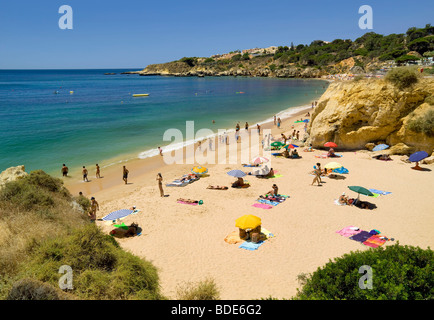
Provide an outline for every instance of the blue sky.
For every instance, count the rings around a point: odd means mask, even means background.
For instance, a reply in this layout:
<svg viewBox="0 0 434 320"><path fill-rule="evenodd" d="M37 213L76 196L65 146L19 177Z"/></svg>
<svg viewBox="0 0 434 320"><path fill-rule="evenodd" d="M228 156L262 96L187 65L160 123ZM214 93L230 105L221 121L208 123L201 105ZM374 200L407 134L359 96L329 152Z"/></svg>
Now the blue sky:
<svg viewBox="0 0 434 320"><path fill-rule="evenodd" d="M203 57L240 49L296 44L308 44L315 40L354 39L370 31L382 34L403 33L411 26L423 27L428 23L433 24L434 1L423 0L418 2L404 1L343 0L333 1L249 0L192 1L170 0L151 1L145 0L104 1L96 0L39 0L2 0L0 4L0 69L91 68L143 68L149 64L171 61L187 56ZM358 26L360 15L357 10L363 5L370 5L373 10L373 30L361 30ZM73 30L61 30L58 26L58 20L62 16L58 11L61 5L70 5L73 10Z"/></svg>

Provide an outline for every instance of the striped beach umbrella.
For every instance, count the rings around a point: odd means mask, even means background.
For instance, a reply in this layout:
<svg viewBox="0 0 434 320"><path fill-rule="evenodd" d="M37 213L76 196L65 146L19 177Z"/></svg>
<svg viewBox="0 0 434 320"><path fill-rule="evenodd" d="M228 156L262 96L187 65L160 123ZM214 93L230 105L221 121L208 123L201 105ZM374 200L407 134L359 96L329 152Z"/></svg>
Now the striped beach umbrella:
<svg viewBox="0 0 434 320"><path fill-rule="evenodd" d="M252 161L253 164L258 164L265 163L269 161L269 159L264 157L259 156L252 159Z"/></svg>
<svg viewBox="0 0 434 320"><path fill-rule="evenodd" d="M234 177L241 178L247 175L242 171L240 170L232 170L228 172L227 173L227 174Z"/></svg>
<svg viewBox="0 0 434 320"><path fill-rule="evenodd" d="M292 144L288 144L286 145L285 145L281 148L289 149L287 148L295 149L293 148L298 148L299 146Z"/></svg>
<svg viewBox="0 0 434 320"><path fill-rule="evenodd" d="M133 213L135 211L128 209L119 209L121 210L114 211L102 218L103 221L111 221L119 219L127 216Z"/></svg>

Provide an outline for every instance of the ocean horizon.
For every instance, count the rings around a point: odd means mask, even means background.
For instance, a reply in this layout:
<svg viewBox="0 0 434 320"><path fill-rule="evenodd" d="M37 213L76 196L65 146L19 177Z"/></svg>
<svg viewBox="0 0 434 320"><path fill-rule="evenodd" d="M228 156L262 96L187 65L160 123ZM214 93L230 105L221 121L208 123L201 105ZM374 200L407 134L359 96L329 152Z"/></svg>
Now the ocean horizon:
<svg viewBox="0 0 434 320"><path fill-rule="evenodd" d="M0 172L12 166L25 165L27 171L41 169L51 174L59 175L63 162L72 170L85 166L94 166L97 162L102 168L135 158L144 158L157 155L159 145L164 149L170 142L163 142L163 133L170 128L180 129L185 135L186 121L194 121L195 131L206 128L216 133L220 129L232 131L238 121L243 128L246 121L252 126L272 119L274 114L289 114L319 98L328 86L328 81L313 79L291 79L236 77L186 77L140 76L133 74L119 74L133 69L56 69L34 70L0 70ZM132 94L150 94L144 97L133 97Z"/></svg>

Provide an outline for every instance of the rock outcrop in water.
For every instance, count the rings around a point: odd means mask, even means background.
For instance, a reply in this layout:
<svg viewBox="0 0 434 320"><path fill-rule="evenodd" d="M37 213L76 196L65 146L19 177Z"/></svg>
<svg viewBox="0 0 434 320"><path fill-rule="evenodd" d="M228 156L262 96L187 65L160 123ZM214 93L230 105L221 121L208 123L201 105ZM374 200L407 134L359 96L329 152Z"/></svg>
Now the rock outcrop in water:
<svg viewBox="0 0 434 320"><path fill-rule="evenodd" d="M434 148L434 136L410 130L408 124L411 117L423 117L434 110L432 103L434 95L434 78L424 78L410 88L401 91L383 79L377 79L341 82L332 83L320 99L317 106L312 114L308 130L310 137L307 143L312 143L313 147L322 147L325 142L333 140L341 149L364 149L367 144L383 142L392 146L391 153L402 154L408 154L422 149L431 154Z"/></svg>

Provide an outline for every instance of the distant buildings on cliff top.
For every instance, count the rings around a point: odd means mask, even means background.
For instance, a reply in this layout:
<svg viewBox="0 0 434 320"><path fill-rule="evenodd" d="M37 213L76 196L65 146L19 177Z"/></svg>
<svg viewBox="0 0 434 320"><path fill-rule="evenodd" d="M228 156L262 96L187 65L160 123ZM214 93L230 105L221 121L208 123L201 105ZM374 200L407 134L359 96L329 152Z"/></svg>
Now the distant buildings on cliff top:
<svg viewBox="0 0 434 320"><path fill-rule="evenodd" d="M238 54L243 54L247 53L251 56L253 57L262 55L267 54L275 54L278 48L277 46L269 46L271 47L264 48L260 48L246 49L241 51L239 50L234 51L229 53L212 55L211 58L218 60L223 59L230 59L234 56Z"/></svg>

